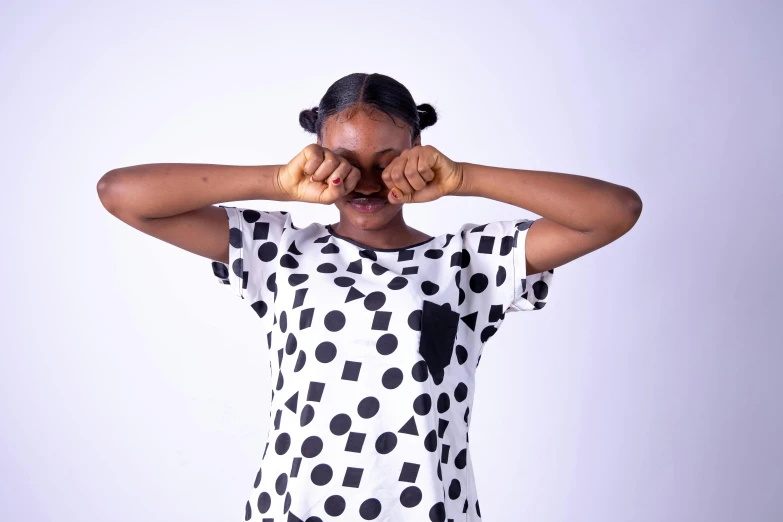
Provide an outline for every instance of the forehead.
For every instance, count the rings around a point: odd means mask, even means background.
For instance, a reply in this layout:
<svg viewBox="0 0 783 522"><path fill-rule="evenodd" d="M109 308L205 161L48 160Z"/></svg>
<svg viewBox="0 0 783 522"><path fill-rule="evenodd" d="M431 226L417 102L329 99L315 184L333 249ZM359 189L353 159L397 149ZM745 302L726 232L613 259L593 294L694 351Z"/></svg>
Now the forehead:
<svg viewBox="0 0 783 522"><path fill-rule="evenodd" d="M410 128L402 121L380 111L371 109L359 109L355 108L332 116L326 121L323 130L323 145L331 149L342 148L360 153L374 153L388 148L403 149L410 148Z"/></svg>

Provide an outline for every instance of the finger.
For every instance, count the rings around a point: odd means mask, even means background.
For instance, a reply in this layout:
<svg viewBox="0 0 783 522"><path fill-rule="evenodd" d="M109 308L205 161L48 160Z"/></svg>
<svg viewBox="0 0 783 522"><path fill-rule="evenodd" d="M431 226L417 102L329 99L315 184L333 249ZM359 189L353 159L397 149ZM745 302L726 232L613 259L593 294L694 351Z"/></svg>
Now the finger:
<svg viewBox="0 0 783 522"><path fill-rule="evenodd" d="M332 175L341 162L339 157L334 153L328 149L324 149L324 158L322 162L314 172L312 175L313 181L324 181Z"/></svg>
<svg viewBox="0 0 783 522"><path fill-rule="evenodd" d="M303 169L305 175L309 176L313 175L318 167L322 164L324 157L324 149L319 146L311 147L313 146L307 146L302 152L305 157L305 163Z"/></svg>
<svg viewBox="0 0 783 522"><path fill-rule="evenodd" d="M385 186L391 191L395 186L391 178L391 174L392 170L396 165L398 163L399 157L395 157L386 168L382 171L381 178Z"/></svg>
<svg viewBox="0 0 783 522"><path fill-rule="evenodd" d="M404 172L406 178L411 187L416 191L422 190L426 186L427 182L422 177L418 169L418 165L420 162L420 158L421 154L417 153L412 153L408 159Z"/></svg>
<svg viewBox="0 0 783 522"><path fill-rule="evenodd" d="M405 196L412 194L414 190L409 183L405 175L405 171L409 158L400 156L400 161L392 169L390 173L391 181L398 191L398 197L400 192Z"/></svg>
<svg viewBox="0 0 783 522"><path fill-rule="evenodd" d="M330 176L326 180L326 182L330 188L335 189L342 193L345 192L344 178L348 175L353 167L346 161L343 160Z"/></svg>
<svg viewBox="0 0 783 522"><path fill-rule="evenodd" d="M420 154L418 160L418 171L427 184L435 178L434 170L433 172L432 167L433 159L430 155L424 154Z"/></svg>
<svg viewBox="0 0 783 522"><path fill-rule="evenodd" d="M361 177L361 173L357 167L351 166L350 172L344 177L343 184L344 189L346 193L353 191L358 184Z"/></svg>

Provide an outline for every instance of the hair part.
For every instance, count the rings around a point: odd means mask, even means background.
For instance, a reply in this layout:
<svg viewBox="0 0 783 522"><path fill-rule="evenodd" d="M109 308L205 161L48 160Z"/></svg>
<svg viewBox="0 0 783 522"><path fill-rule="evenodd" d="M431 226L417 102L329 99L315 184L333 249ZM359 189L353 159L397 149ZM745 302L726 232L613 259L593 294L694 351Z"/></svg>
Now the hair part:
<svg viewBox="0 0 783 522"><path fill-rule="evenodd" d="M331 116L353 108L371 107L401 120L411 128L411 144L418 138L422 130L436 123L437 115L435 108L427 103L416 105L410 92L403 84L388 76L376 73L353 73L339 79L328 88L317 107L300 111L299 124L307 131L315 134L319 140L323 140L323 124Z"/></svg>

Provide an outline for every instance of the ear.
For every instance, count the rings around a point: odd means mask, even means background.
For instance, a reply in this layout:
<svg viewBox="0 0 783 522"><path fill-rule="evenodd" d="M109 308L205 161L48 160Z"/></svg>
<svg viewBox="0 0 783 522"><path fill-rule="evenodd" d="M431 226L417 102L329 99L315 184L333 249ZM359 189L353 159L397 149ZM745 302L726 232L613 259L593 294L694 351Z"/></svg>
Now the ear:
<svg viewBox="0 0 783 522"><path fill-rule="evenodd" d="M421 135L419 135L413 143L413 146L421 145Z"/></svg>

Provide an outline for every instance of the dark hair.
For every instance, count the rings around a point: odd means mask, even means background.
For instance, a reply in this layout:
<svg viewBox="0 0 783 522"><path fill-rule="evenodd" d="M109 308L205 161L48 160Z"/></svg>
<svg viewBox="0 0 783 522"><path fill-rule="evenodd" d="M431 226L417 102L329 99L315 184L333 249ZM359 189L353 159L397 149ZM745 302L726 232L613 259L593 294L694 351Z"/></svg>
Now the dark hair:
<svg viewBox="0 0 783 522"><path fill-rule="evenodd" d="M410 92L405 86L389 76L376 73L353 73L339 79L328 88L317 107L300 111L299 124L308 132L315 133L318 139L322 139L322 127L327 118L344 110L363 105L371 106L391 116L399 118L409 125L411 132L411 144L419 135L421 131L437 122L436 110L429 104L416 105Z"/></svg>

